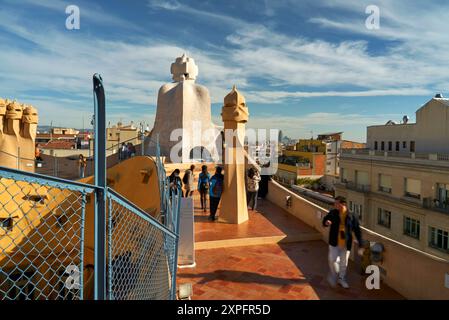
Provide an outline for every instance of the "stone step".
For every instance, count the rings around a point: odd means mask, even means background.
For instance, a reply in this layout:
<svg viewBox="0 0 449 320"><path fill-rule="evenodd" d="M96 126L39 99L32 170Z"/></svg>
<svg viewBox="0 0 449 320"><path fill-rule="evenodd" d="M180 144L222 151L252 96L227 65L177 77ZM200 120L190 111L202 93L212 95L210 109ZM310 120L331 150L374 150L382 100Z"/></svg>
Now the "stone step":
<svg viewBox="0 0 449 320"><path fill-rule="evenodd" d="M218 240L206 241L195 242L195 250L213 249L220 248L236 247L243 246L262 245L284 243L302 242L318 240L321 241L322 237L320 233L316 232L309 233L305 233L294 235L266 236L262 237L240 238Z"/></svg>

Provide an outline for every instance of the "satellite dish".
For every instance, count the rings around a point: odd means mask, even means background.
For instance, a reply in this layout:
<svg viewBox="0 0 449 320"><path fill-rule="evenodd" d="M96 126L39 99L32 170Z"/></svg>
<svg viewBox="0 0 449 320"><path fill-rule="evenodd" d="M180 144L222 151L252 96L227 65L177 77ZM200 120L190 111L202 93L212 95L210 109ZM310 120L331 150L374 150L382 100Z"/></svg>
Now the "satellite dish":
<svg viewBox="0 0 449 320"><path fill-rule="evenodd" d="M409 117L406 115L404 115L403 118L403 124L407 124L409 120Z"/></svg>

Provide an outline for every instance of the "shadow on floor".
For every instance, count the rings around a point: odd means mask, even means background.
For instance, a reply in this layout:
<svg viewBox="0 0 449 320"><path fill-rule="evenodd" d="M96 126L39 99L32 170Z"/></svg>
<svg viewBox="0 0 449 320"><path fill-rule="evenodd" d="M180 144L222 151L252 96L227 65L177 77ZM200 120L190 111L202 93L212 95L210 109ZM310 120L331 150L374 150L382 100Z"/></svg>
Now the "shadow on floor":
<svg viewBox="0 0 449 320"><path fill-rule="evenodd" d="M258 273L242 271L228 270L215 270L214 272L194 274L185 273L181 275L184 278L203 278L197 284L205 284L212 281L219 280L230 282L247 283L254 283L261 284L274 285L278 286L300 284L307 283L307 279L291 278L282 278L265 275Z"/></svg>

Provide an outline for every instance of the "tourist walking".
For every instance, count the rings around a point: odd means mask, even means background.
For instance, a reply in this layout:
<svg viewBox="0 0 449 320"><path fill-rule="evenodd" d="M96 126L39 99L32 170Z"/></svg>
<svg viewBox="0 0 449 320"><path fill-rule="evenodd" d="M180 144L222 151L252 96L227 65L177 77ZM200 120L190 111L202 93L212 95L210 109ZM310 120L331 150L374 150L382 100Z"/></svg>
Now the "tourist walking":
<svg viewBox="0 0 449 320"><path fill-rule="evenodd" d="M247 185L247 203L248 207L250 206L253 211L256 209L257 205L257 195L259 188L259 183L261 179L260 175L257 169L256 169L252 167L248 170Z"/></svg>
<svg viewBox="0 0 449 320"><path fill-rule="evenodd" d="M181 179L179 175L180 175L180 171L179 169L175 169L169 177L169 183L172 194L178 195L178 189L182 187Z"/></svg>
<svg viewBox="0 0 449 320"><path fill-rule="evenodd" d="M334 208L330 210L328 214L324 217L322 223L324 227L330 227L329 234L329 247L328 260L330 271L327 280L332 287L335 287L337 283L344 288L349 288L346 277L348 262L353 240L352 234L354 234L360 246L362 245L361 231L357 216L347 210L346 201L343 197L337 197L335 200Z"/></svg>
<svg viewBox="0 0 449 320"><path fill-rule="evenodd" d="M186 170L183 177L183 181L185 192L186 193L182 195L186 197L190 197L193 195L194 187L194 172L195 166L192 164L189 169Z"/></svg>
<svg viewBox="0 0 449 320"><path fill-rule="evenodd" d="M85 169L87 165L87 162L85 157L81 154L80 153L78 162L79 170L79 178L84 178L85 174Z"/></svg>
<svg viewBox="0 0 449 320"><path fill-rule="evenodd" d="M201 209L205 211L206 213L207 203L207 195L209 190L210 182L210 174L208 173L207 166L203 164L201 172L199 175L198 180L198 188L200 195Z"/></svg>
<svg viewBox="0 0 449 320"><path fill-rule="evenodd" d="M216 214L220 200L224 185L224 176L222 173L222 168L217 166L215 174L210 178L209 198L210 196L210 213L209 220L214 221L216 220Z"/></svg>

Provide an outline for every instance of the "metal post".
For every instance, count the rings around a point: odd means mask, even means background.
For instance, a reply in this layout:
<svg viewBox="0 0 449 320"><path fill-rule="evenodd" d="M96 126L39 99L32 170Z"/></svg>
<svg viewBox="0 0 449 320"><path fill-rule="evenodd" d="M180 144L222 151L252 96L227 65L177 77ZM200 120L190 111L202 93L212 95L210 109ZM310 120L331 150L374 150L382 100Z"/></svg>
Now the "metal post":
<svg viewBox="0 0 449 320"><path fill-rule="evenodd" d="M95 185L99 187L96 192L95 213L95 278L94 295L96 300L105 300L106 296L106 257L105 250L106 228L106 139L105 94L101 76L96 73L93 77L94 102L95 110L95 149L94 153L95 161Z"/></svg>

